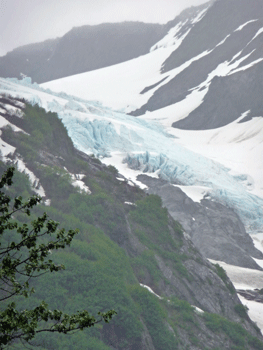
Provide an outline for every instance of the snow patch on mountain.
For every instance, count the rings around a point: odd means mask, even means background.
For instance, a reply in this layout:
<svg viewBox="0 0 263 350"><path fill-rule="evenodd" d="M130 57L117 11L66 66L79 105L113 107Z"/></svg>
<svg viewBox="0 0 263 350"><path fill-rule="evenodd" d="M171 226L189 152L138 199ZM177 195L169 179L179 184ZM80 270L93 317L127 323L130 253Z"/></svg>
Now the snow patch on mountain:
<svg viewBox="0 0 263 350"><path fill-rule="evenodd" d="M174 52L180 46L191 30L196 23L200 22L205 15L209 7L209 6L204 9L198 12L197 13L193 18L189 18L182 22L183 21L178 22L174 27L170 29L166 36L164 36L161 40L151 47L150 52L161 48L165 48L171 46L175 47L174 48ZM190 28L186 30L189 26L190 24Z"/></svg>
<svg viewBox="0 0 263 350"><path fill-rule="evenodd" d="M87 194L91 194L91 192L88 186L85 185L84 181L81 180L86 176L82 174L70 174L73 186L79 188L82 193L82 191L85 192Z"/></svg>
<svg viewBox="0 0 263 350"><path fill-rule="evenodd" d="M258 19L254 19L254 20L247 21L247 22L239 26L235 31L236 33L236 31L240 31L246 26L251 23L258 21Z"/></svg>
<svg viewBox="0 0 263 350"><path fill-rule="evenodd" d="M152 112L147 111L145 115L141 116L141 118L149 122L151 121L155 121L159 122L166 127L170 129L171 125L175 122L185 118L202 103L204 98L208 91L208 87L202 88L196 88L186 96L186 98L181 101L163 108L156 110Z"/></svg>
<svg viewBox="0 0 263 350"><path fill-rule="evenodd" d="M9 158L8 156L13 154L15 152L16 148L7 143L0 138L0 150L1 160L2 158L5 163ZM0 127L1 129L1 124Z"/></svg>
<svg viewBox="0 0 263 350"><path fill-rule="evenodd" d="M263 304L255 301L245 299L245 298L239 295L239 298L243 305L245 305L248 309L248 314L252 321L253 320L255 322L260 329L262 334L263 334Z"/></svg>
<svg viewBox="0 0 263 350"><path fill-rule="evenodd" d="M148 290L151 294L155 295L158 299L163 300L163 297L160 296L153 291L152 288L151 288L148 286L141 283L140 282L140 286ZM203 314L204 312L205 311L193 305L191 305L196 313ZM168 304L170 301L171 300L167 300Z"/></svg>
<svg viewBox="0 0 263 350"><path fill-rule="evenodd" d="M147 289L150 293L154 295L159 299L164 299L162 297L157 294L148 286L140 283L140 286Z"/></svg>
<svg viewBox="0 0 263 350"><path fill-rule="evenodd" d="M180 188L189 198L190 198L195 202L196 202L200 203L203 198L209 196L209 191L212 190L211 188L202 186L188 186L174 185L172 186ZM195 221L194 217L193 220Z"/></svg>
<svg viewBox="0 0 263 350"><path fill-rule="evenodd" d="M197 14L197 16L193 19L191 21L192 24L195 24L201 21L205 15L208 9L209 8L206 8L204 9Z"/></svg>
<svg viewBox="0 0 263 350"><path fill-rule="evenodd" d="M13 130L16 132L21 131L19 132L24 132L23 130L11 123L5 118L4 117L0 115L0 128L2 128L6 126L10 126L12 129ZM1 132L0 134L1 136Z"/></svg>
<svg viewBox="0 0 263 350"><path fill-rule="evenodd" d="M263 285L263 271L246 268L232 265L226 263L221 261L217 261L210 259L208 260L214 264L219 264L226 271L229 278L230 278L236 289L261 289Z"/></svg>
<svg viewBox="0 0 263 350"><path fill-rule="evenodd" d="M181 23L183 22L178 23L175 27L171 28L167 35L163 38L157 43L153 46L151 47L150 52L161 48L165 48L171 46L173 46L173 49L176 50L181 44L185 38L189 33L191 29L190 29L185 33L180 35L180 32L182 28L187 22L186 20L185 22Z"/></svg>
<svg viewBox="0 0 263 350"><path fill-rule="evenodd" d="M226 41L230 36L230 34L228 34L223 40L216 45L216 47L217 47L224 44Z"/></svg>
<svg viewBox="0 0 263 350"><path fill-rule="evenodd" d="M198 86L199 89L204 87L208 87L210 84L213 78L216 76L220 77L221 76L226 76L234 73L236 68L254 52L254 50L248 54L242 57L238 60L234 61L234 59L233 57L230 61L226 61L224 62L219 64L216 68L216 69L209 73L209 74L206 80Z"/></svg>
<svg viewBox="0 0 263 350"><path fill-rule="evenodd" d="M256 234L251 234L251 238L253 239L253 244L254 242L255 247L263 253L263 233L258 233ZM256 262L263 268L263 265L261 264L257 261Z"/></svg>
<svg viewBox="0 0 263 350"><path fill-rule="evenodd" d="M242 71L246 70L252 67L258 63L262 61L263 61L263 58L259 58L261 59L258 59L252 62L251 63L236 69L232 70L228 75L231 75L236 73Z"/></svg>
<svg viewBox="0 0 263 350"><path fill-rule="evenodd" d="M21 108L14 107L13 105L8 104L4 104L4 107L2 103L0 103L0 106L5 108L3 110L1 107L0 112L3 111L5 113L7 113L11 115L12 116L16 116L21 118L23 116L23 112L22 112Z"/></svg>
<svg viewBox="0 0 263 350"><path fill-rule="evenodd" d="M44 189L40 183L40 180L36 177L34 173L28 169L22 159L16 158L15 163L19 171L28 175L29 179L30 182L32 186L32 190L42 197L46 197L46 195Z"/></svg>
<svg viewBox="0 0 263 350"><path fill-rule="evenodd" d="M254 40L262 33L263 33L263 28L260 28L258 31L248 44L249 44Z"/></svg>

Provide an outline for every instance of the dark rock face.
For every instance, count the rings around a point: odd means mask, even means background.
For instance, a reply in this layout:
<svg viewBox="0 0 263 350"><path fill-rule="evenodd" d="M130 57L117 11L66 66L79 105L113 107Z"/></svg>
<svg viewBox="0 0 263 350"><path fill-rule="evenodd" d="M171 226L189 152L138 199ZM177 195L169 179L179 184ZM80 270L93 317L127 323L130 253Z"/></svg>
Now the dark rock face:
<svg viewBox="0 0 263 350"><path fill-rule="evenodd" d="M174 219L179 221L182 225L186 233L188 233L195 245L206 258L225 262L234 265L255 269L261 269L251 257L263 259L262 253L255 248L252 240L246 232L242 222L233 210L213 201L207 199L203 199L200 204L192 201L181 189L173 186L164 181L151 178L145 175L141 175L137 178L149 187L149 193L157 194L162 198L163 204L168 210Z"/></svg>
<svg viewBox="0 0 263 350"><path fill-rule="evenodd" d="M242 121L244 122L254 117L263 116L262 107L262 95L263 67L263 63L259 63L248 70L239 72L226 77L216 77L212 80L210 88L201 105L188 115L188 117L172 124L173 127L181 129L194 130L201 130L217 128L228 124L239 118L243 113L249 111L248 116Z"/></svg>
<svg viewBox="0 0 263 350"><path fill-rule="evenodd" d="M262 290L254 289L256 290L245 290L239 289L238 288L237 293L242 296L246 299L251 301L255 301L259 303L263 303L263 297Z"/></svg>
<svg viewBox="0 0 263 350"><path fill-rule="evenodd" d="M210 7L201 21L195 24L178 49L174 51L162 66L162 72L166 73L203 53L207 53L202 58L196 59L185 69L166 84L161 86L141 108L132 112L135 117L141 115L148 111L153 111L181 101L189 94L191 89L197 88L200 84L206 81L210 73L214 71L220 64L233 64L240 60L239 67L240 71L233 74L213 78L211 84L202 104L190 113L186 118L174 123L172 127L190 130L202 130L216 128L226 125L240 117L242 113L251 110L247 118L262 116L262 110L261 106L263 85L262 81L263 63L257 60L263 59L263 36L260 31L263 26L263 3L256 0L251 1L245 0L217 0ZM258 62L251 68L242 71L246 65ZM240 31L235 29L247 23Z"/></svg>
<svg viewBox="0 0 263 350"><path fill-rule="evenodd" d="M173 271L161 257L156 256L157 263L164 277L168 279L170 283L169 285L161 282L159 287L161 291L167 295L167 297L175 296L185 300L207 312L216 313L222 313L227 317L235 321L235 316L232 309L232 303L238 303L238 302L234 294L229 291L224 283L215 273L213 265L203 259L203 258L195 247L190 239L188 239L186 234L184 244L180 252L188 254L191 250L191 259L187 260L184 265L187 269L189 275L189 279L178 279ZM213 287L217 286L216 298L212 295L215 291Z"/></svg>
<svg viewBox="0 0 263 350"><path fill-rule="evenodd" d="M149 52L150 47L158 41L166 34L167 26L156 24L148 24L137 22L125 22L121 23L104 24L93 26L85 26L74 28L61 38L55 40L37 44L28 45L14 50L0 59L0 76L5 77L19 77L21 72L29 76L38 83L42 83L48 81L72 75L97 69L129 60Z"/></svg>
<svg viewBox="0 0 263 350"><path fill-rule="evenodd" d="M0 77L12 77L21 78L21 73L33 77L34 81L38 82L37 76L41 76L42 72L48 64L50 59L54 53L56 49L59 39L52 40L48 40L41 43L32 44L23 46L13 50L13 51L8 53L4 56L0 58Z"/></svg>
<svg viewBox="0 0 263 350"><path fill-rule="evenodd" d="M180 49L171 54L164 64L163 71L164 73L182 64L192 58L207 50L211 50L228 35L233 33L239 26L251 20L262 19L263 13L263 5L261 1L255 0L216 0L209 9L207 13L201 21L197 23L181 45ZM241 43L245 39L243 35L247 36L250 34L244 34L243 31L239 33L235 32L239 39L236 43L237 46L240 39ZM233 47L232 53L236 54L235 47ZM252 31L251 24L247 30ZM257 22L258 28L262 28Z"/></svg>

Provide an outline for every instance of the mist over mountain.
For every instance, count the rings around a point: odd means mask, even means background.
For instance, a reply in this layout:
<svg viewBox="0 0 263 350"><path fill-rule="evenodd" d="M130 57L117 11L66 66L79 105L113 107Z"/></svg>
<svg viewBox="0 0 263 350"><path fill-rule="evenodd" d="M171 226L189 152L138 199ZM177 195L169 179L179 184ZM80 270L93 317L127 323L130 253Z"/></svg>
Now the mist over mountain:
<svg viewBox="0 0 263 350"><path fill-rule="evenodd" d="M167 26L156 24L148 24L137 22L124 22L122 23L109 23L92 26L88 25L74 28L62 37L57 39L51 40L38 44L27 45L14 50L9 53L0 59L0 75L3 77L20 77L20 73L30 76L37 84L71 75L93 70L108 66L132 59L139 56L147 53L152 45L164 36L167 30Z"/></svg>
<svg viewBox="0 0 263 350"><path fill-rule="evenodd" d="M40 83L68 76L98 69L120 63L146 54L154 44L164 37L167 32L180 21L188 19L195 16L197 12L205 6L202 5L197 8L193 7L185 10L173 20L164 25L138 22L106 23L98 25L87 25L79 27L75 27L60 38L49 40L39 43L27 45L17 48L0 58L0 76L5 77L21 77L20 73L30 76L34 82ZM191 26L190 22L184 30L188 30Z"/></svg>

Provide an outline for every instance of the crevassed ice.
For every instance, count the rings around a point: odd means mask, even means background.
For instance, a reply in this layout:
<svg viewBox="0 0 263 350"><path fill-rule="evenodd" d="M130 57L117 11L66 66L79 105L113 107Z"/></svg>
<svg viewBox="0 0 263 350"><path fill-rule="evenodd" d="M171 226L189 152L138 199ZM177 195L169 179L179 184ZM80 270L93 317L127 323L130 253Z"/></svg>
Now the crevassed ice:
<svg viewBox="0 0 263 350"><path fill-rule="evenodd" d="M11 95L30 96L33 101L40 100L41 104L49 109L57 111L76 147L82 151L102 157L110 157L115 152L121 154L124 162L138 173L157 173L160 177L169 181L178 180L184 185L209 187L209 196L232 208L237 212L249 231L255 232L263 230L263 199L249 192L244 184L245 175L231 175L230 170L221 164L189 150L178 143L176 138L172 136L158 123L150 122L114 111L95 102L80 100L68 95L58 96L33 85L22 85L6 82L10 84L5 86ZM82 107L87 105L90 109L85 114L75 103L76 102ZM0 93L6 80L0 78ZM107 158L109 163L111 158Z"/></svg>

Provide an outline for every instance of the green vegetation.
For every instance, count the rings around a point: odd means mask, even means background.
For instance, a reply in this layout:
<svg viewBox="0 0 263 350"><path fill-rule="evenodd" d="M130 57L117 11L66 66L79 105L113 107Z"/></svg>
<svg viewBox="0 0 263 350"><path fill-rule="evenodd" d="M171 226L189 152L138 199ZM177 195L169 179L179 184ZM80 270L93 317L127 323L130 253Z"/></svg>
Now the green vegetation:
<svg viewBox="0 0 263 350"><path fill-rule="evenodd" d="M211 335L209 325L188 302L180 299L184 296L178 292L162 269L172 270L172 276L191 294L191 285L192 277L186 268L188 261L199 254L193 249L186 249L180 224L171 219L158 196L145 194L142 190L117 180L117 171L113 166L106 167L96 158L83 156L75 150L60 120L52 113L48 114L41 108L27 105L26 112L25 120L19 119L20 127L30 134L39 129L40 135L31 136L20 133L14 133L9 127L3 131L2 138L17 148L28 168L36 174L45 190L46 196L51 202L50 207L41 202L32 209L30 218L17 212L16 219L19 224L27 224L41 216L44 212L68 231L72 228L78 228L79 232L71 243L62 250L53 250L49 256L56 265L65 265L67 269L33 279L30 284L36 291L28 298L17 296L19 311L35 308L44 300L49 306L50 310L62 310L68 314L75 314L80 310L88 310L91 315L113 309L118 313L109 324L101 323L65 338L62 334L37 334L32 341L32 348L64 350L109 350L113 347L119 350L140 350L148 337L156 349L186 349L193 345L199 349L204 349L202 339L198 339L201 330L207 338ZM13 186L6 190L8 196L13 197L21 195L25 198L34 195L27 176L16 171ZM92 193L88 195L72 185L69 173L84 175L83 181ZM159 299L138 283L147 284L163 298L163 290L173 291L177 297ZM245 336L245 343L254 349L261 349L257 338ZM230 335L220 330L230 344L234 344ZM52 129L53 133L47 143L44 136ZM13 348L23 350L27 348L19 344L13 344ZM0 172L6 170L7 166L0 161ZM125 205L126 200L137 205ZM15 232L11 232L10 239L15 238ZM220 277L224 280L224 275L219 268ZM49 241L43 237L43 245ZM11 158L15 160L17 153ZM204 321L208 324L205 329ZM0 311L4 310L1 304Z"/></svg>
<svg viewBox="0 0 263 350"><path fill-rule="evenodd" d="M58 118L56 113L47 112L42 108L35 105L34 107L27 103L24 113L23 123L22 128L30 135L20 134L20 144L19 148L22 153L29 153L32 160L38 160L38 151L44 148L48 148L53 154L62 156L66 154L73 155L74 151L73 143L69 137L68 139L67 131L60 119Z"/></svg>
<svg viewBox="0 0 263 350"><path fill-rule="evenodd" d="M152 294L146 289L138 286L134 286L131 290L131 295L138 305L138 307L151 336L154 345L157 350L162 350L164 349L169 350L178 349L178 339L176 339L173 329L169 329L167 325L165 325L165 321L167 317L167 311L165 307L159 301L157 297Z"/></svg>
<svg viewBox="0 0 263 350"><path fill-rule="evenodd" d="M248 316L247 314L248 308L242 304L236 304L234 308L237 313L238 313L241 318L247 318Z"/></svg>
<svg viewBox="0 0 263 350"><path fill-rule="evenodd" d="M116 311L111 311L104 313L98 312L99 320L92 316L85 310L72 314L67 314L58 309L50 310L47 303L43 301L36 306L22 309L16 303L20 296L28 298L36 291L29 284L30 280L47 273L57 272L64 269L64 265L54 263L50 256L51 252L70 245L74 236L79 232L75 229L67 232L63 229L58 230L58 223L49 219L46 213L31 222L31 226L25 223L20 224L16 219L17 216L30 216L32 208L36 206L42 199L38 196L33 196L24 202L21 196L12 199L3 191L4 187L11 186L14 172L14 168L10 167L3 175L0 181L0 229L0 287L1 295L0 300L2 304L0 312L0 345L1 349L19 340L30 341L39 333L47 332L68 334L86 328L92 327L103 320L108 323Z"/></svg>
<svg viewBox="0 0 263 350"><path fill-rule="evenodd" d="M216 333L224 333L232 342L234 344L230 349L237 350L247 350L249 346L253 346L254 349L261 350L263 349L263 344L257 338L252 336L239 324L228 320L219 315L215 314L204 313L203 317L205 321L206 326L212 331Z"/></svg>
<svg viewBox="0 0 263 350"><path fill-rule="evenodd" d="M91 314L95 315L99 312L105 312L110 309L115 309L119 316L112 320L111 325L119 331L122 336L119 340L120 344L127 342L135 346L141 339L142 327L138 319L138 312L127 288L131 284L138 283L130 266L129 259L123 250L108 237L104 233L100 228L86 222L86 215L82 216L79 207L85 203L91 208L96 221L106 228L109 233L112 228L111 222L107 222L104 217L104 204L113 200L101 191L96 195L90 197L75 191L74 195L69 193L69 199L61 204L65 207L65 212L53 206L47 207L40 204L31 212L31 219L35 219L44 211L51 217L58 221L62 222L66 230L72 227L78 227L80 232L72 242L70 246L61 251L52 250L52 261L67 266L67 269L59 272L59 274L44 275L33 281L36 292L27 299L18 299L20 309L30 309L36 307L44 300L48 304L50 309L61 309L67 313L75 313L79 310L84 310L88 309ZM83 344L92 344L92 349L109 349L100 339L102 332L107 339L107 327L96 327L92 330L86 330L81 342L77 341L80 335L72 335L72 340L65 341L59 336L50 335L48 343L50 347L58 349L71 349L74 343L74 349L83 349ZM19 180L14 187L9 188L15 196L24 188L31 192L27 177L17 172L15 177ZM40 334L33 340L34 345L41 344L42 340L47 344L47 339ZM18 213L17 220L21 222L29 223L29 220ZM54 187L52 201L56 203L55 199L60 190ZM57 176L57 169L49 168L51 175L53 171ZM49 292L52 284L52 293ZM79 206L74 207L78 202ZM113 221L114 217L108 220Z"/></svg>
<svg viewBox="0 0 263 350"><path fill-rule="evenodd" d="M215 266L216 270L218 275L222 280L223 281L230 292L232 294L236 293L235 292L235 289L233 285L228 278L226 273L224 269L218 264L213 265Z"/></svg>
<svg viewBox="0 0 263 350"><path fill-rule="evenodd" d="M136 202L136 207L131 211L130 216L134 224L135 232L140 241L150 249L152 257L156 254L169 261L175 270L182 276L189 280L191 280L187 270L183 264L183 261L187 260L188 256L179 252L182 244L182 229L180 225L181 224L169 222L167 209L162 207L161 197L155 195L150 195ZM174 237L171 233L171 228L173 229L176 239ZM142 229L138 228L138 224L144 228ZM151 259L155 261L155 258Z"/></svg>

